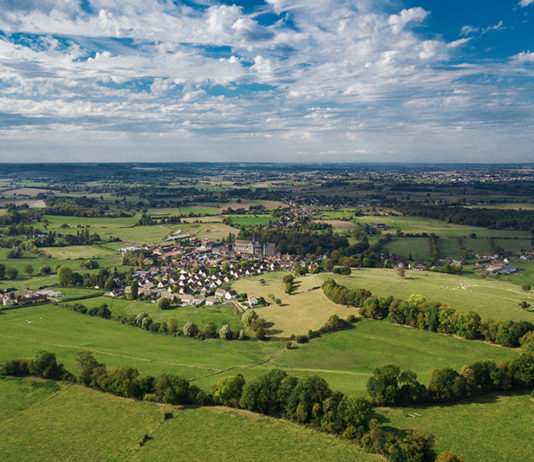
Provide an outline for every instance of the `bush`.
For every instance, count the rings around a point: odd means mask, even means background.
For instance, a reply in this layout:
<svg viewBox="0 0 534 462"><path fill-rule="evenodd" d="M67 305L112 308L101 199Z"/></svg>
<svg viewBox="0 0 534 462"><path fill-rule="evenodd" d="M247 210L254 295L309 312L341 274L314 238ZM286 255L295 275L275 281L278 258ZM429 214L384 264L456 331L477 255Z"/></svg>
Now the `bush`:
<svg viewBox="0 0 534 462"><path fill-rule="evenodd" d="M219 331L219 337L224 340L231 340L233 335L232 336L232 332L228 324L225 324Z"/></svg>
<svg viewBox="0 0 534 462"><path fill-rule="evenodd" d="M197 335L198 331L198 327L192 322L188 322L184 325L183 330L184 337L185 336L190 337L194 337Z"/></svg>
<svg viewBox="0 0 534 462"><path fill-rule="evenodd" d="M171 303L169 299L167 298L160 298L157 304L158 308L161 310L166 310L171 308Z"/></svg>

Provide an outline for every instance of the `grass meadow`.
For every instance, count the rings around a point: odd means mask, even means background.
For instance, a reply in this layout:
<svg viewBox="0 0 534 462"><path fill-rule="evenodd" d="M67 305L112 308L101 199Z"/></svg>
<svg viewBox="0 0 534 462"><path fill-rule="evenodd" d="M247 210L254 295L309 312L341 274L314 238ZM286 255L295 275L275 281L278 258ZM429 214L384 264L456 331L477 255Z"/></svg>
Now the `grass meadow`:
<svg viewBox="0 0 534 462"><path fill-rule="evenodd" d="M200 328L209 322L213 322L219 327L225 324L229 324L232 329L242 329L242 324L239 316L236 315L231 305L220 305L196 307L190 306L178 306L168 310L160 310L155 303L121 299L116 299L108 297L95 297L80 302L89 308L102 305L103 303L107 304L114 316L126 316L132 314L138 314L142 312L148 313L153 320L157 322L165 321L171 318L177 318L180 327L190 321L196 323Z"/></svg>
<svg viewBox="0 0 534 462"><path fill-rule="evenodd" d="M305 461L328 460L371 462L385 460L380 457L367 454L347 441L295 425L285 421L227 408L186 408L124 399L79 386L17 379L0 379L0 428L2 435L0 446L0 459L26 461L93 461L97 460L116 461L182 461L199 460L244 461L299 460ZM171 411L174 418L163 420L163 411ZM141 448L138 443L146 433L149 439ZM16 410L10 405L14 401L18 403Z"/></svg>
<svg viewBox="0 0 534 462"><path fill-rule="evenodd" d="M472 310L478 311L482 317L493 317L497 319L525 320L534 322L534 311L520 309L519 304L523 299L534 305L534 291L524 292L520 286L504 280L486 279L413 270L407 271L405 279L401 278L394 269L362 269L353 272L348 276L321 274L322 280L332 276L338 283L353 289L364 288L379 296L387 296L391 295L401 298L406 298L415 293L423 295L432 301L438 301L465 312Z"/></svg>
<svg viewBox="0 0 534 462"><path fill-rule="evenodd" d="M423 428L432 432L436 438L436 450L441 451L448 450L458 455L466 462L489 461L518 462L534 462L534 453L531 448L534 440L534 400L531 395L519 393L518 394L490 395L480 398L467 400L454 404L426 407L382 409L378 412L384 416L386 423L398 428Z"/></svg>

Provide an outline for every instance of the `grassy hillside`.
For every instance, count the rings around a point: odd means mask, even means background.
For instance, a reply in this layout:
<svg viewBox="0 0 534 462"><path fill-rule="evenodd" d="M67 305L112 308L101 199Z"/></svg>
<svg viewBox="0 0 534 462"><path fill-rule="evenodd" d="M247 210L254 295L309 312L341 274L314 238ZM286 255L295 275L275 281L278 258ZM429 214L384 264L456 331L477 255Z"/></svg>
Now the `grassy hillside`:
<svg viewBox="0 0 534 462"><path fill-rule="evenodd" d="M263 296L271 305L257 310L258 314L275 325L270 329L271 334L289 337L292 334L305 334L310 329L318 329L323 326L333 313L345 318L350 314L358 315L356 309L335 304L324 295L320 287L322 280L317 276L300 277L296 279L296 291L291 295L285 294L285 285L282 280L285 273L269 273L259 276L237 280L233 283L233 287L240 293L244 292L257 297ZM271 294L282 301L280 305L272 303ZM264 283L259 282L263 279Z"/></svg>
<svg viewBox="0 0 534 462"><path fill-rule="evenodd" d="M525 292L518 285L505 281L499 281L492 279L467 278L463 276L451 275L421 271L408 271L404 279L400 278L397 272L391 269L363 269L354 272L349 276L333 275L321 275L322 278L333 277L338 283L353 289L364 288L379 296L387 296L392 295L396 297L405 298L414 293L422 294L430 300L444 303L462 311L476 310L484 317L493 317L499 319L526 320L534 322L534 312L521 309L518 305L523 299L534 305L534 292Z"/></svg>
<svg viewBox="0 0 534 462"><path fill-rule="evenodd" d="M75 313L54 305L46 305L8 311L0 315L0 362L17 357L32 357L40 348L54 351L70 371L78 372L78 366L74 359L76 352L83 350L94 351L96 358L111 367L126 365L134 366L143 374L157 375L166 372L174 373L196 381L199 386L209 389L222 375L240 372L247 377L258 375L273 367L283 368L296 375L317 374L327 379L333 388L346 392L366 394L366 381L375 367L393 363L416 371L422 381L426 381L431 370L437 367L449 366L459 368L466 363L481 359L510 359L517 355L516 351L479 342L468 341L394 325L382 321L362 320L351 330L329 334L291 350L286 350L284 341L271 340L266 342L248 341L197 340L150 333L138 328L126 326L117 322Z"/></svg>
<svg viewBox="0 0 534 462"><path fill-rule="evenodd" d="M285 461L300 460L379 461L383 458L366 454L348 442L279 420L225 408L208 408L186 409L124 399L78 386L16 379L0 379L0 429L2 436L0 444L0 460L35 461L93 461L97 460L116 461L180 461L203 460L238 461ZM174 417L164 421L162 417L164 410L172 410ZM141 447L137 444L146 433L151 438ZM18 407L14 410L12 402L17 402Z"/></svg>
<svg viewBox="0 0 534 462"><path fill-rule="evenodd" d="M465 462L492 461L515 462L534 462L534 453L531 449L531 443L534 439L534 399L528 394L516 394L514 395L492 395L474 400L467 400L457 404L428 407L384 409L380 411L392 426L402 428L424 428L432 432L436 438L436 447L438 451L448 450L461 456Z"/></svg>

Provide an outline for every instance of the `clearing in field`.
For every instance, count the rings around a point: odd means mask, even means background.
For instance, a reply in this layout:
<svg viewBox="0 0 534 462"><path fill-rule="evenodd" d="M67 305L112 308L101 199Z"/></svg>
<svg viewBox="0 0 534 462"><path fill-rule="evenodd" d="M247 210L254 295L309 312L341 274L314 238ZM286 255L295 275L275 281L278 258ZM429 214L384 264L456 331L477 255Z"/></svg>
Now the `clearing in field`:
<svg viewBox="0 0 534 462"><path fill-rule="evenodd" d="M273 325L270 329L271 335L287 337L293 334L297 335L307 333L309 329L316 330L323 326L332 314L336 314L345 319L349 314L358 315L357 309L351 307L347 307L333 303L325 296L320 287L322 283L321 277L315 276L297 277L295 292L291 295L285 294L285 285L282 280L285 273L268 273L261 276L241 279L234 282L233 286L238 293L244 293L258 297L262 296L271 304L267 307L257 309L257 313ZM280 306L274 303L270 296L281 299ZM263 278L264 284L260 283Z"/></svg>
<svg viewBox="0 0 534 462"><path fill-rule="evenodd" d="M518 393L501 395L495 394L475 399L466 400L456 404L427 407L380 409L380 413L387 419L386 423L398 428L423 428L432 432L436 438L436 450L441 451L448 450L456 454L467 462L483 461L524 462L534 462L534 453L529 442L534 441L534 400L531 395Z"/></svg>
<svg viewBox="0 0 534 462"><path fill-rule="evenodd" d="M402 279L394 269L362 269L352 272L350 276L332 275L324 274L320 276L323 280L329 277L333 277L337 283L353 289L363 288L369 290L375 295L384 297L390 295L401 298L407 298L413 293L421 294L431 301L439 301L464 312L472 310L478 311L483 318L491 317L503 320L525 320L534 322L534 311L521 309L519 304L523 299L534 305L534 295L532 291L525 292L517 285L507 281L499 281L492 279L469 278L462 276L411 270L406 273L406 278Z"/></svg>

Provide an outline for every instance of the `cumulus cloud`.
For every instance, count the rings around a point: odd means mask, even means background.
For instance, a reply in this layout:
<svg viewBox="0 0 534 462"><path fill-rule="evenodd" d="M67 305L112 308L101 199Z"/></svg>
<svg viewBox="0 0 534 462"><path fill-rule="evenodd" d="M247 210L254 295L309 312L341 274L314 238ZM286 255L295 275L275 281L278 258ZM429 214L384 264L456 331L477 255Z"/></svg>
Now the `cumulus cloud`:
<svg viewBox="0 0 534 462"><path fill-rule="evenodd" d="M170 149L178 140L188 140L190 150L209 145L216 151L227 144L236 148L236 139L243 140L242 150L251 139L269 140L272 149L297 146L300 151L328 152L371 153L382 135L375 138L371 134L386 133L389 139L403 140L398 133L409 128L414 133L433 133L439 127L476 127L481 123L480 104L489 105L483 117L498 120L504 117L504 108L517 107L513 90L502 98L494 86L469 85L468 79L478 75L502 75L506 69L456 62L462 48L474 35L504 28L503 22L481 29L464 25L459 39L448 43L439 35L419 35L414 27L422 25L431 13L420 7L393 10L370 0L269 0L257 9L207 0L200 8L168 0L88 0L83 4L77 0L19 2L12 0L0 0L0 131L4 138L24 140L30 127L36 139L45 139L47 129L67 138L74 128L89 139L102 132L102 139L122 140L144 134L164 135ZM517 65L532 63L531 53L523 52L510 59ZM326 148L331 142L341 143L337 149ZM362 143L356 150L352 144L355 140ZM399 150L392 145L383 152Z"/></svg>
<svg viewBox="0 0 534 462"><path fill-rule="evenodd" d="M519 5L522 7L526 7L532 4L534 4L534 0L520 0Z"/></svg>

